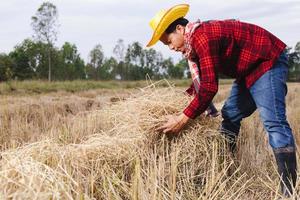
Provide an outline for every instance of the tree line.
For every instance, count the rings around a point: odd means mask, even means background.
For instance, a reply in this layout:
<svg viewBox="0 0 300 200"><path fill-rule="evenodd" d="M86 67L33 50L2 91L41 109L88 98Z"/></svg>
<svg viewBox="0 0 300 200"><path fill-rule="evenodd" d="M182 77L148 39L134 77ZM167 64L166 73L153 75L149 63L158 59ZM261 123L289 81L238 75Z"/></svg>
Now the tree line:
<svg viewBox="0 0 300 200"><path fill-rule="evenodd" d="M151 79L172 78L180 79L184 77L187 72L187 64L184 59L174 65L172 58L164 59L161 53L153 49L143 49L141 44L137 42L130 44L125 48L124 42L120 39L114 49L114 56L109 57L105 57L101 44L96 45L89 53L89 62L85 63L81 57L75 44L65 42L60 48L51 46L50 48L51 70L51 80L60 80L58 81L69 80L85 79L96 80L143 80L147 74ZM26 39L20 44L15 46L14 50L7 54L0 54L0 81L15 80L40 79L45 80L49 79L49 44L41 42L36 42L30 39Z"/></svg>
<svg viewBox="0 0 300 200"><path fill-rule="evenodd" d="M56 47L51 47L51 72L52 80L60 80L58 81L69 80L85 79L94 80L143 80L147 74L151 79L172 78L179 79L189 77L187 61L184 58L177 63L175 65L171 58L164 59L161 53L153 49L144 49L140 43L134 42L126 47L123 40L119 39L113 50L114 56L109 57L105 57L101 44L96 45L90 52L89 57L89 62L85 63L81 57L75 44L65 42L60 48ZM22 43L18 45L8 54L0 53L0 81L38 79L45 80L49 79L48 44L41 42L36 42L30 39L25 39ZM300 81L300 43L298 43L294 49L288 48L287 52L289 59L289 81Z"/></svg>
<svg viewBox="0 0 300 200"><path fill-rule="evenodd" d="M7 54L0 52L0 81L36 79L43 80L60 80L58 81L83 79L96 80L142 80L147 76L152 79L171 78L179 79L190 76L186 59L183 59L176 63L170 58L164 59L161 53L151 48L145 50L139 42L134 42L126 46L123 39L119 39L113 50L113 56L109 57L105 57L101 44L97 44L89 53L89 60L86 64L79 53L76 45L66 41L61 47L57 47L55 43L57 39L58 27L58 12L56 6L50 2L44 2L38 9L35 14L31 19L31 23L34 33L33 38L29 38L14 47L12 51ZM289 60L289 79L293 81L300 81L300 42L298 42L294 49L287 48Z"/></svg>

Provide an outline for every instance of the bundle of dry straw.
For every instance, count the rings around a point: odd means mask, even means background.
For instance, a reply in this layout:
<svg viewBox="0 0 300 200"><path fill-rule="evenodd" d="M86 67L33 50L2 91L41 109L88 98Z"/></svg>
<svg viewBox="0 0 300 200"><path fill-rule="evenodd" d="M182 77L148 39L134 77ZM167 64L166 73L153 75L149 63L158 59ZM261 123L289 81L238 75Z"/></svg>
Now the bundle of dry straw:
<svg viewBox="0 0 300 200"><path fill-rule="evenodd" d="M90 127L89 130L99 130L96 134L91 135L78 143L62 143L55 138L51 138L0 153L2 157L0 164L0 199L198 199L239 199L247 195L250 178L236 170L229 174L228 169L232 168L232 161L224 150L224 140L217 133L218 119L200 118L189 124L179 137L170 139L155 131L156 126L165 121L165 115L174 114L179 114L189 101L190 97L185 96L183 92L173 87L163 88L156 88L154 84L132 95L127 99L98 111L94 111L77 119L78 121L69 125L78 128L80 123L91 123L82 127ZM94 123L93 119L100 120L100 123Z"/></svg>

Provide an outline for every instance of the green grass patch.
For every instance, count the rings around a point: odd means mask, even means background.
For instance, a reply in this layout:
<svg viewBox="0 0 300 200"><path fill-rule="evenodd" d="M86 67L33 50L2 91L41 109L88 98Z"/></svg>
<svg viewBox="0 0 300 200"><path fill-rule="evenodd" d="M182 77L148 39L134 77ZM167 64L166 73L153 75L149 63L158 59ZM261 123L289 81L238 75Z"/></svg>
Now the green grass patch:
<svg viewBox="0 0 300 200"><path fill-rule="evenodd" d="M53 92L62 91L71 92L75 92L96 89L122 89L141 88L146 86L154 82L158 87L168 87L169 85L173 85L177 87L188 87L191 83L191 79L168 79L170 80L165 80L155 81L157 80L149 81L115 81L117 80L111 81L89 81L85 80L65 81L56 81L52 82L32 80L28 81L14 81L4 82L0 83L0 94L36 94ZM232 80L221 79L219 84L227 84L232 83Z"/></svg>

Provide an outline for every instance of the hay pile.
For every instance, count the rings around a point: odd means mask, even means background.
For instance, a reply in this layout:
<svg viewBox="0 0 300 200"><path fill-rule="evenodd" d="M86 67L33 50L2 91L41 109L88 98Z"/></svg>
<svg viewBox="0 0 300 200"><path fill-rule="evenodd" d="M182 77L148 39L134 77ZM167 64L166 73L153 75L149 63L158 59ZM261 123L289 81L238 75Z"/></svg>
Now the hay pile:
<svg viewBox="0 0 300 200"><path fill-rule="evenodd" d="M224 141L217 133L218 119L212 119L200 118L189 125L182 133L180 137L171 139L155 131L155 127L165 120L164 116L170 114L179 114L191 99L172 87L159 89L152 85L133 95L125 101L121 101L100 111L95 111L82 117L82 121L70 124L73 128L68 129L76 132L74 127L89 127L89 130L99 130L96 134L87 137L79 143L65 143L53 138L29 144L19 148L5 151L1 153L2 158L0 162L0 199L198 199L245 199L249 194L264 197L270 195L266 186L260 187L265 193L258 194L251 192L251 184L252 178L238 170L224 149ZM101 120L96 124L94 119ZM80 123L90 123L84 125Z"/></svg>

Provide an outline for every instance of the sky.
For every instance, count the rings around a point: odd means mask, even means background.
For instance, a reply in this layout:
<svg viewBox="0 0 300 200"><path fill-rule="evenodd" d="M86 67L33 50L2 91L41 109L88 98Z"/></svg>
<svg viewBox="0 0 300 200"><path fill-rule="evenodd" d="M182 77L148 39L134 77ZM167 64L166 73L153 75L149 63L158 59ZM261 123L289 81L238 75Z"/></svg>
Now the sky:
<svg viewBox="0 0 300 200"><path fill-rule="evenodd" d="M177 4L187 3L191 6L186 18L192 21L199 20L224 19L237 19L262 26L285 42L288 46L293 47L300 39L300 0L196 0L182 1L174 0L170 1L150 0L49 0L57 7L59 15L59 31L56 46L61 47L63 43L67 41L76 45L81 56L87 63L89 59L89 53L97 44L101 44L103 48L105 56L108 57L113 55L113 49L116 44L118 39L123 39L126 45L130 44L135 41L139 42L145 47L151 37L152 33L149 24L150 19L161 9L167 9ZM21 43L24 39L32 37L33 33L31 25L31 17L35 14L37 9L45 1L39 0L0 0L0 53L7 53L13 50L14 46ZM164 58L171 57L176 63L181 57L180 53L172 52L165 46L159 42L153 47L162 53Z"/></svg>

